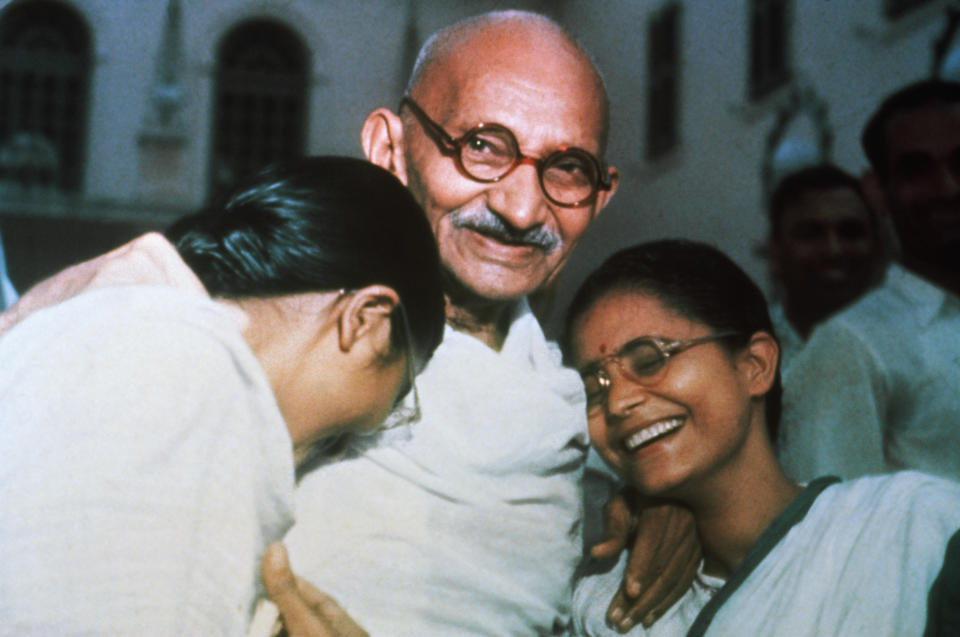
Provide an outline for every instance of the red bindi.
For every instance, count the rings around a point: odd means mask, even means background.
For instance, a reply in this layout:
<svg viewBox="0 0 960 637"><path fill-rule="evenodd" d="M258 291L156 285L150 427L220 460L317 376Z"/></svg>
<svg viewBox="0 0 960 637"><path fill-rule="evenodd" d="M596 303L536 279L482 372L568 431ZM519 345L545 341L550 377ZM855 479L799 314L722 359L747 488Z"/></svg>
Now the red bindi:
<svg viewBox="0 0 960 637"><path fill-rule="evenodd" d="M601 354L605 354L607 350L607 346L605 344L601 344L599 347L599 350Z"/></svg>

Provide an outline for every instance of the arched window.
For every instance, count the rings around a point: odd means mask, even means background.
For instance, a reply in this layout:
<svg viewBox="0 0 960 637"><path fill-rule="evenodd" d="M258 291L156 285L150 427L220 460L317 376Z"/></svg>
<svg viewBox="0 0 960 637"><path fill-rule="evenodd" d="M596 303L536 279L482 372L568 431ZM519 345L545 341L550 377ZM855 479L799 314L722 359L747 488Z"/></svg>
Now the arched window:
<svg viewBox="0 0 960 637"><path fill-rule="evenodd" d="M792 0L752 0L750 4L749 24L750 28L749 91L751 99L760 99L789 82L792 74L790 54L791 22Z"/></svg>
<svg viewBox="0 0 960 637"><path fill-rule="evenodd" d="M36 187L72 191L80 190L83 178L91 52L91 38L86 24L72 9L58 2L43 0L32 0L14 4L0 15L0 180L30 188Z"/></svg>
<svg viewBox="0 0 960 637"><path fill-rule="evenodd" d="M681 5L672 1L652 15L648 24L647 39L647 67L648 85L647 138L646 155L648 159L658 159L671 151L679 142L680 89Z"/></svg>
<svg viewBox="0 0 960 637"><path fill-rule="evenodd" d="M297 35L284 26L268 20L256 20L238 26L225 36L218 50L214 103L214 120L211 159L211 186L214 193L233 185L236 180L269 162L300 156L304 149L308 58L307 50Z"/></svg>

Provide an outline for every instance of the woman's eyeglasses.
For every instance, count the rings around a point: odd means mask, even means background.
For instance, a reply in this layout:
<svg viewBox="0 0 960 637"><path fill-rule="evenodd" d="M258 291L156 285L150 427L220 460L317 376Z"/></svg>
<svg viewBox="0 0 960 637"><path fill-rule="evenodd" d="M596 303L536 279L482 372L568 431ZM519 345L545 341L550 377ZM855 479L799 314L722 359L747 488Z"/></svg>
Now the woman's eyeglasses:
<svg viewBox="0 0 960 637"><path fill-rule="evenodd" d="M627 378L638 383L647 383L654 382L667 365L671 357L694 346L732 336L738 333L731 331L725 331L697 338L678 340L670 340L657 337L642 337L629 341L618 352L604 357L584 367L580 371L586 390L588 410L604 406L612 381L608 369L609 363L615 362Z"/></svg>

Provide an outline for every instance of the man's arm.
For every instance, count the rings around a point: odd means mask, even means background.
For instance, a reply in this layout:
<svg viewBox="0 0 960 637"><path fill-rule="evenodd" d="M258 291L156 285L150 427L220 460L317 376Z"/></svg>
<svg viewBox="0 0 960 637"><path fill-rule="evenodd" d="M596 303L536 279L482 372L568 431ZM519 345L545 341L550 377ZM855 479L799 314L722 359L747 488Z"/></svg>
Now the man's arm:
<svg viewBox="0 0 960 637"><path fill-rule="evenodd" d="M309 583L293 574L285 547L280 543L274 543L267 548L262 561L262 576L265 588L279 615L270 632L263 633L263 637L285 634L289 637L368 637L368 633L355 623L333 599L317 589ZM262 637L251 633L248 637Z"/></svg>
<svg viewBox="0 0 960 637"><path fill-rule="evenodd" d="M885 461L883 441L889 390L880 362L863 340L842 324L829 322L815 331L792 367L784 389L783 416L780 428L780 459L788 475L795 480L806 481L829 473L847 478L891 470Z"/></svg>
<svg viewBox="0 0 960 637"><path fill-rule="evenodd" d="M174 247L160 233L152 232L143 235L103 255L70 267L36 285L23 295L15 305L0 314L0 335L27 316L41 309L52 306L92 289L110 286L135 284L148 285L165 285L195 290L206 295L203 285L181 258Z"/></svg>
<svg viewBox="0 0 960 637"><path fill-rule="evenodd" d="M612 558L628 547L632 546L623 582L610 604L607 615L609 622L622 632L626 632L639 623L649 626L669 609L690 587L702 557L701 548L696 532L692 514L686 509L676 504L648 502L626 488L604 507L604 522L605 540L591 547L591 556L598 559Z"/></svg>

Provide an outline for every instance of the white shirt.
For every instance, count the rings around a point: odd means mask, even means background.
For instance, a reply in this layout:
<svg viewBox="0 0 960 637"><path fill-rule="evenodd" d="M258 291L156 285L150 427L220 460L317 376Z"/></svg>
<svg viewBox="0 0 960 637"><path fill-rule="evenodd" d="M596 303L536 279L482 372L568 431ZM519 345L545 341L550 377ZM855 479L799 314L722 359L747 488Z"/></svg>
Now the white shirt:
<svg viewBox="0 0 960 637"><path fill-rule="evenodd" d="M451 636L464 635L533 635L562 630L568 620L572 577L581 554L581 476L587 445L584 395L578 373L561 367L559 350L547 342L533 315L525 308L514 321L500 353L476 339L447 327L442 342L417 384L424 416L403 435L392 435L355 458L344 459L311 472L302 480L297 493L297 522L287 539L295 570L335 598L371 635Z"/></svg>
<svg viewBox="0 0 960 637"><path fill-rule="evenodd" d="M960 563L945 564L945 548L960 526L960 484L914 472L902 472L890 475L875 476L827 486L827 481L815 481L769 526L727 580L698 573L692 588L649 629L638 626L627 634L638 637L679 637L684 635L794 637L853 636L890 637L921 637L927 620L928 594L941 570L956 571ZM613 567L596 564L594 572L579 583L574 597L576 635L612 637L620 634L607 626L604 618L610 597L620 583L625 559Z"/></svg>
<svg viewBox="0 0 960 637"><path fill-rule="evenodd" d="M263 370L227 312L203 295L169 288L124 286L90 292L26 318L0 338L0 564L0 635L244 636L259 584L259 561L266 544L280 538L293 521L293 462L290 438Z"/></svg>
<svg viewBox="0 0 960 637"><path fill-rule="evenodd" d="M816 329L792 367L785 383L779 446L783 466L792 478L802 480L829 473L850 477L907 468L960 479L960 299L892 264L883 284Z"/></svg>

